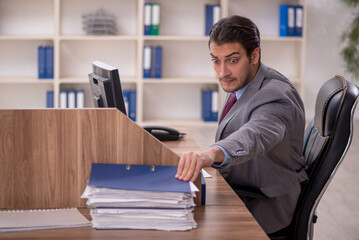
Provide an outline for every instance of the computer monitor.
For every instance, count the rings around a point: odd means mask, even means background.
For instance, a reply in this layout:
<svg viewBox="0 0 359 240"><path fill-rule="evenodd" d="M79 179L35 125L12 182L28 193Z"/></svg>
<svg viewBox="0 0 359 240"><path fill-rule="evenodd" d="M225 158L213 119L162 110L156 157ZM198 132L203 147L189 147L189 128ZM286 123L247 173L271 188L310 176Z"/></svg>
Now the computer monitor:
<svg viewBox="0 0 359 240"><path fill-rule="evenodd" d="M123 114L127 115L123 96L119 74L117 69L99 61L92 62L93 72L88 75L95 106L96 107L114 107L120 110Z"/></svg>

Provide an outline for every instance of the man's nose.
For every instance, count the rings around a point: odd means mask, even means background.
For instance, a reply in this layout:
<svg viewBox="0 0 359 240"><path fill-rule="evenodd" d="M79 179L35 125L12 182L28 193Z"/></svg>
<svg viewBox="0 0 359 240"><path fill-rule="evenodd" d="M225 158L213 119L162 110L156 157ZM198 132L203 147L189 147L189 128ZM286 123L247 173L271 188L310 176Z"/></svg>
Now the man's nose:
<svg viewBox="0 0 359 240"><path fill-rule="evenodd" d="M229 76L230 74L230 72L226 64L224 63L223 63L220 65L219 78L223 78Z"/></svg>

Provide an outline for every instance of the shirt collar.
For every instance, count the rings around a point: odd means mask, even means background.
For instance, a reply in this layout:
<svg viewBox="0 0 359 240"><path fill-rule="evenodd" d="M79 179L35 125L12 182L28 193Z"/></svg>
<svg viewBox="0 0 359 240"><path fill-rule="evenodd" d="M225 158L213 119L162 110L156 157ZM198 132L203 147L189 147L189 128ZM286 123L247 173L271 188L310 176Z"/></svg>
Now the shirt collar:
<svg viewBox="0 0 359 240"><path fill-rule="evenodd" d="M240 89L235 92L236 94L237 101L239 99L248 87L250 84L249 82L246 86Z"/></svg>

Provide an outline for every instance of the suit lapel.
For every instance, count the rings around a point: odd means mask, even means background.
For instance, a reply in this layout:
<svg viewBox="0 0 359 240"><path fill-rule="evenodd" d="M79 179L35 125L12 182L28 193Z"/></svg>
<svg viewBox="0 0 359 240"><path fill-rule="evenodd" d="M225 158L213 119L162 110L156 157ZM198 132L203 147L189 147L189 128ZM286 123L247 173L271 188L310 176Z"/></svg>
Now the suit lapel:
<svg viewBox="0 0 359 240"><path fill-rule="evenodd" d="M219 141L223 131L228 122L234 117L241 107L241 104L244 103L248 102L252 95L257 92L260 88L265 77L266 73L268 69L264 64L261 64L254 78L250 83L250 84L243 94L237 101L233 106L219 125L216 133L215 142ZM225 103L227 104L230 94L228 92ZM223 112L223 108L222 111L221 116Z"/></svg>

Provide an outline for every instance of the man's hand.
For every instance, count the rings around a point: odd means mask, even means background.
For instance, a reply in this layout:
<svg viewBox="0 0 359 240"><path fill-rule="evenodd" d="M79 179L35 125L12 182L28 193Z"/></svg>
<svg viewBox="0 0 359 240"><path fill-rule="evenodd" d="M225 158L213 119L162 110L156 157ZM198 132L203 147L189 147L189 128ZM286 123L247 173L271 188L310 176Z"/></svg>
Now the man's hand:
<svg viewBox="0 0 359 240"><path fill-rule="evenodd" d="M224 161L224 155L221 149L217 147L213 147L201 152L188 152L182 153L178 166L178 169L175 177L180 180L187 181L195 181L203 167L211 166L214 163L219 163Z"/></svg>

